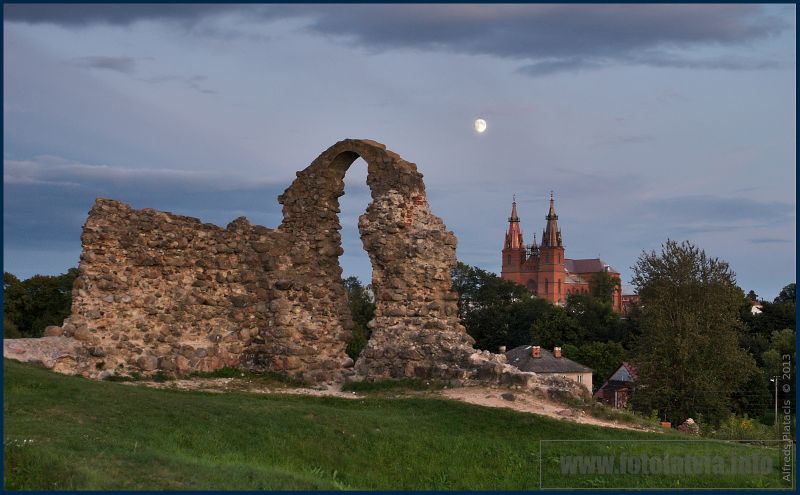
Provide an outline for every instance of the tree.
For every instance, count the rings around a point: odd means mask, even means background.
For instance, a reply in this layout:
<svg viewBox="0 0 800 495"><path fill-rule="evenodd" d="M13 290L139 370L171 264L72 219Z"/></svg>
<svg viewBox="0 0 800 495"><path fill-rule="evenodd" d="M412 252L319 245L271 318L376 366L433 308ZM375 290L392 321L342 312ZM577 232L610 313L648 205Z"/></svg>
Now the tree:
<svg viewBox="0 0 800 495"><path fill-rule="evenodd" d="M19 336L26 337L41 337L45 327L52 325L61 325L64 319L69 316L71 308L71 291L79 270L75 268L71 268L66 273L56 276L36 275L26 280L22 281L8 272L4 273L4 323L9 322L18 332ZM6 331L6 336L11 335Z"/></svg>
<svg viewBox="0 0 800 495"><path fill-rule="evenodd" d="M354 325L351 337L347 344L346 351L348 355L354 360L356 360L368 341L371 333L368 324L374 317L375 307L374 295L370 285L364 286L357 277L351 276L343 280L343 284L345 288L349 308Z"/></svg>
<svg viewBox="0 0 800 495"><path fill-rule="evenodd" d="M613 302L613 294L619 289L621 282L619 278L612 276L607 271L601 271L594 274L589 281L589 293L594 299L611 305Z"/></svg>
<svg viewBox="0 0 800 495"><path fill-rule="evenodd" d="M510 348L531 343L531 325L551 312L554 307L544 299L533 297L527 289L517 284L502 279L493 273L458 262L452 272L453 288L459 295L458 305L460 317L469 334L475 339L475 347L496 352L501 345Z"/></svg>
<svg viewBox="0 0 800 495"><path fill-rule="evenodd" d="M796 283L790 283L784 287L774 301L775 303L784 302L796 302Z"/></svg>
<svg viewBox="0 0 800 495"><path fill-rule="evenodd" d="M645 412L657 410L674 423L699 414L711 421L718 421L730 414L732 393L748 379L756 367L751 356L738 346L741 323L737 317L744 294L735 284L735 276L726 262L707 256L704 251L688 242L678 243L669 239L662 246L661 253L643 251L633 268L633 282L641 299L641 333L635 344L635 361L641 382L634 400L634 406Z"/></svg>
<svg viewBox="0 0 800 495"><path fill-rule="evenodd" d="M557 306L552 306L551 311L533 323L531 330L532 336L532 343L550 349L556 346L573 345L577 347L586 341L587 337L586 329L565 309Z"/></svg>
<svg viewBox="0 0 800 495"><path fill-rule="evenodd" d="M626 352L622 345L616 342L589 342L579 346L569 344L562 347L562 352L564 356L569 358L592 369L593 371L593 384L595 388L599 388L626 359Z"/></svg>
<svg viewBox="0 0 800 495"><path fill-rule="evenodd" d="M623 334L626 329L622 324L619 314L614 311L611 302L587 294L572 294L567 297L565 308L568 314L576 320L579 326L583 327L587 338L593 341L621 341L625 339Z"/></svg>
<svg viewBox="0 0 800 495"><path fill-rule="evenodd" d="M17 327L8 317L4 315L3 332L3 338L13 339L16 338L22 338L23 336L19 331Z"/></svg>

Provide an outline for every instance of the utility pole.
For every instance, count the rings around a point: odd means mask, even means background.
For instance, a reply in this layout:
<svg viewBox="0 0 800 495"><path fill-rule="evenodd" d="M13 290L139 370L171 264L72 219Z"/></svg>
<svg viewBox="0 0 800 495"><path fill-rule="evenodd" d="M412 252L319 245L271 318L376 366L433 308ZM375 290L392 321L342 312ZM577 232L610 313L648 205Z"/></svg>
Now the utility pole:
<svg viewBox="0 0 800 495"><path fill-rule="evenodd" d="M776 426L778 423L778 376L775 376L769 380L774 383L774 395L775 407L774 420Z"/></svg>

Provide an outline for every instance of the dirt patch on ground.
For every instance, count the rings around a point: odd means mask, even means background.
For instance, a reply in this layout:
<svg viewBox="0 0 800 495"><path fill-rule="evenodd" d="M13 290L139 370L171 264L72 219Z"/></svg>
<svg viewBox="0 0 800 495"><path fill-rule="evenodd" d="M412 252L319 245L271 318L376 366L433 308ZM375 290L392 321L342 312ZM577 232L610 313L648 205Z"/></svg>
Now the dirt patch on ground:
<svg viewBox="0 0 800 495"><path fill-rule="evenodd" d="M245 380L237 378L195 378L191 379L180 379L161 382L145 381L121 382L130 385L146 386L151 388L196 391L215 393L240 392L267 394L283 394L317 396L329 396L353 399L362 397L352 392L344 392L340 390L340 386L320 387L296 387L279 384L265 384L252 380Z"/></svg>
<svg viewBox="0 0 800 495"><path fill-rule="evenodd" d="M589 415L582 411L572 409L560 403L548 401L524 392L488 387L465 387L461 388L447 389L441 391L441 395L447 398L489 407L499 407L546 416L560 420L611 428L650 431L654 431L639 425L617 421L600 419Z"/></svg>
<svg viewBox="0 0 800 495"><path fill-rule="evenodd" d="M659 431L659 430L625 422L595 418L582 411L572 409L563 404L546 400L523 391L489 387L462 387L430 391L403 391L395 390L388 394L379 394L385 397L397 398L422 396L455 400L488 407L500 407L527 413L537 414L564 421L613 428L647 431ZM324 387L297 387L280 384L264 384L257 381L237 378L195 378L173 380L162 382L145 381L123 382L130 385L146 386L151 388L199 391L215 393L240 392L263 394L281 394L335 397L350 399L358 399L374 395L341 391L341 384Z"/></svg>

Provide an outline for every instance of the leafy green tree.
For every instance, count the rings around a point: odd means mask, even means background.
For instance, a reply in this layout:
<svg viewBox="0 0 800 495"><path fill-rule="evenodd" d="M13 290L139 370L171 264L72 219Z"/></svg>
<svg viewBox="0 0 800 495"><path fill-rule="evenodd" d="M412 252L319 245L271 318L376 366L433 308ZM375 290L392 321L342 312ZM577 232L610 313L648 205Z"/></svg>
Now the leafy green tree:
<svg viewBox="0 0 800 495"><path fill-rule="evenodd" d="M8 317L4 315L3 332L3 338L13 339L16 338L22 338L23 336L19 331L17 327Z"/></svg>
<svg viewBox="0 0 800 495"><path fill-rule="evenodd" d="M794 329L787 328L779 331L777 330L772 333L769 348L762 355L762 360L764 363L764 371L768 379L782 374L782 363L785 361L792 363L792 367L796 365L795 334Z"/></svg>
<svg viewBox="0 0 800 495"><path fill-rule="evenodd" d="M556 346L572 345L578 346L587 340L587 332L569 312L563 308L556 306L551 306L551 310L541 318L534 322L532 326L532 343L550 349Z"/></svg>
<svg viewBox="0 0 800 495"><path fill-rule="evenodd" d="M669 239L662 247L661 253L643 251L633 268L633 283L638 289L642 304L641 331L635 346L635 359L640 379L640 385L634 398L634 406L645 412L657 410L674 423L702 414L707 420L717 422L730 414L732 393L746 382L756 367L751 356L738 345L741 323L738 318L743 292L736 286L734 275L726 262L707 256L704 251L688 242L678 243Z"/></svg>
<svg viewBox="0 0 800 495"><path fill-rule="evenodd" d="M784 287L774 301L775 303L786 302L791 302L796 303L796 283L790 283Z"/></svg>
<svg viewBox="0 0 800 495"><path fill-rule="evenodd" d="M527 289L512 282L504 280L493 273L458 262L452 272L453 288L459 296L458 304L460 317L470 335L475 339L477 348L497 352L499 346L506 346L510 348L531 343L531 325L553 310L553 306L544 299L533 297Z"/></svg>
<svg viewBox="0 0 800 495"><path fill-rule="evenodd" d="M565 356L593 369L593 385L598 389L626 359L626 351L620 343L614 342L588 342L578 347L562 348L562 351Z"/></svg>
<svg viewBox="0 0 800 495"><path fill-rule="evenodd" d="M40 337L47 326L54 325L61 325L64 319L69 316L71 308L71 291L79 270L75 268L71 268L66 273L56 276L36 275L26 280L22 281L8 272L4 273L4 323L9 322L21 337ZM5 332L8 337L10 332Z"/></svg>
<svg viewBox="0 0 800 495"><path fill-rule="evenodd" d="M375 307L374 295L372 291L371 285L363 285L359 279L353 275L343 280L349 307L354 326L352 331L352 335L347 344L346 351L351 358L356 360L368 341L371 334L368 324L374 317Z"/></svg>
<svg viewBox="0 0 800 495"><path fill-rule="evenodd" d="M621 282L619 278L605 271L601 271L594 274L589 281L589 293L594 299L611 305L613 301L613 293L621 287Z"/></svg>
<svg viewBox="0 0 800 495"><path fill-rule="evenodd" d="M573 294L568 296L565 308L568 314L574 318L578 324L583 328L588 339L594 341L624 341L624 333L627 328L622 324L619 314L614 311L611 303L591 295L579 294Z"/></svg>

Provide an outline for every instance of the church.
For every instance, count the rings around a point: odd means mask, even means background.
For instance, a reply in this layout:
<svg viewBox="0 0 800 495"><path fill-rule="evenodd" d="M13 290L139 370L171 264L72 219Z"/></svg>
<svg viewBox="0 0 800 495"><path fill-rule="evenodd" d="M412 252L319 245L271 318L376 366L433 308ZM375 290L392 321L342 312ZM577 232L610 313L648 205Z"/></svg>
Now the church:
<svg viewBox="0 0 800 495"><path fill-rule="evenodd" d="M541 244L537 244L535 234L532 244L525 246L521 229L515 198L512 202L512 208L502 254L502 263L501 278L524 286L535 295L548 300L555 304L564 305L569 294L589 293L589 282L596 273L603 271L619 280L620 274L601 259L565 259L565 251L555 209L553 193L551 192L549 211L546 217L547 223L542 235ZM622 301L621 288L618 284L612 296L613 309L618 313L622 312Z"/></svg>

